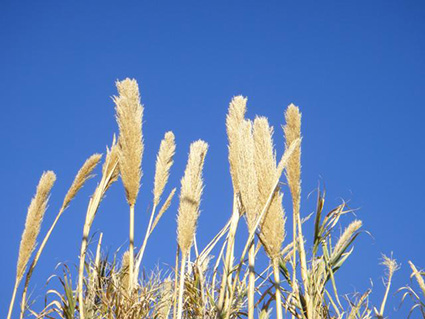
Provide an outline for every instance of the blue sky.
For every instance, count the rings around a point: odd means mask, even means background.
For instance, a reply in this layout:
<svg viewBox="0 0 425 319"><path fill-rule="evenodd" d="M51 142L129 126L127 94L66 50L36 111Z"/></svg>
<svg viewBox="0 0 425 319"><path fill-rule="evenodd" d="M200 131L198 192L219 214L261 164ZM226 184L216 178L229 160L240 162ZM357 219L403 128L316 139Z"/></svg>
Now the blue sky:
<svg viewBox="0 0 425 319"><path fill-rule="evenodd" d="M425 134L425 4L420 1L270 1L263 3L256 1L78 1L66 2L44 1L4 1L0 2L0 92L1 100L0 135L2 139L1 173L0 248L4 257L0 265L0 310L5 313L12 289L19 243L28 205L43 170L54 170L58 177L42 230L43 234L53 219L76 172L87 157L96 152L103 152L117 130L111 96L116 93L115 80L133 76L138 80L145 108L144 129L146 149L143 161L144 178L136 212L136 241L141 242L152 200L153 168L160 140L166 131L171 130L176 134L177 153L168 190L179 185L191 141L201 138L211 144L205 165L205 189L198 231L199 245L206 244L222 226L230 215L232 197L230 176L228 172L225 120L228 104L232 96L240 94L248 96L248 116L252 118L257 114L267 116L275 129L275 141L278 154L283 152L282 124L284 108L292 102L300 106L303 116L303 215L310 214L316 197L306 197L320 182L327 190L326 210L330 210L343 199L347 200L371 235L365 233L359 237L348 265L336 275L343 293L366 290L373 283L372 303L379 304L383 295L381 253L393 254L403 267L395 275L393 287L401 287L409 282L408 260L425 269L424 204L425 155L423 138ZM86 205L96 183L95 179L87 184L61 220L46 248L33 279L34 296L42 294L45 281L60 261L77 262ZM104 231L104 241L111 253L126 243L128 223L127 207L121 183L116 183L103 203L92 229ZM151 239L146 252L145 265L149 270L159 263L163 268L174 261L177 200L175 201ZM393 296L393 288L387 314L399 319L406 314L407 304L397 312L401 295ZM346 225L353 217L348 216L341 221Z"/></svg>

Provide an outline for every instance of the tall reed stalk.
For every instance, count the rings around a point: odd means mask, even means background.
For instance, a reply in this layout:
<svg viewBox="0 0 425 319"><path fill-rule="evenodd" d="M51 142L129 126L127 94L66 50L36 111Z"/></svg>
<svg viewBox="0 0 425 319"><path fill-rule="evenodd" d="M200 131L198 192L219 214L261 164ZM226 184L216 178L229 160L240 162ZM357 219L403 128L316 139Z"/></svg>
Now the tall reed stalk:
<svg viewBox="0 0 425 319"><path fill-rule="evenodd" d="M28 209L25 225L20 244L17 266L16 272L15 283L9 308L7 319L11 319L14 304L18 287L23 277L30 258L35 248L37 238L39 234L41 225L48 203L51 190L56 179L56 175L51 170L43 173L38 184L35 196L34 196Z"/></svg>
<svg viewBox="0 0 425 319"><path fill-rule="evenodd" d="M154 217L162 195L169 178L170 170L173 164L173 156L174 156L176 147L175 142L175 138L174 134L170 131L165 134L164 138L161 142L159 151L157 156L155 173L154 182L154 188L153 193L154 195L153 206L147 229L145 235L142 246L138 254L135 268L135 272L136 278L138 274L140 266L146 247L148 239L152 231L154 224ZM160 210L158 216L161 217L163 210ZM168 199L165 204L169 205Z"/></svg>
<svg viewBox="0 0 425 319"><path fill-rule="evenodd" d="M181 265L180 274L177 319L181 319L183 311L184 279L185 281L185 267L189 252L192 245L196 230L197 221L200 213L200 204L203 187L202 172L204 161L208 148L208 144L201 140L199 140L191 144L188 160L184 175L181 181L180 201L177 220L177 239L181 253Z"/></svg>
<svg viewBox="0 0 425 319"><path fill-rule="evenodd" d="M83 228L83 234L80 252L80 257L78 277L77 293L79 304L80 319L85 319L85 313L83 293L84 275L84 268L88 242L89 233L100 204L110 186L118 179L119 172L118 165L118 147L115 141L115 136L110 150L108 148L105 162L102 168L102 177L89 202L86 213L85 222Z"/></svg>
<svg viewBox="0 0 425 319"><path fill-rule="evenodd" d="M129 228L129 274L130 282L129 289L131 292L136 280L134 277L134 213L135 205L140 187L140 182L142 175L142 157L144 148L142 130L143 105L141 105L138 85L135 79L126 79L116 83L119 95L114 97L114 101L116 106L116 117L119 128L119 169L126 194L126 198L130 209Z"/></svg>

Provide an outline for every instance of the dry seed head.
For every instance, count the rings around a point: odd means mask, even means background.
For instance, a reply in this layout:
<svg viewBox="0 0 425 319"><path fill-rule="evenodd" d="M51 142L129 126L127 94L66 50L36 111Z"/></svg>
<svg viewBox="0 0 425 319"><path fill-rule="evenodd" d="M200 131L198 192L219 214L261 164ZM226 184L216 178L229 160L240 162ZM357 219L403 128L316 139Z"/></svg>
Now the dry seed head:
<svg viewBox="0 0 425 319"><path fill-rule="evenodd" d="M395 271L396 271L400 268L395 259L391 257L385 256L387 255L382 255L383 260L381 264L387 268L387 275L390 281L392 277Z"/></svg>
<svg viewBox="0 0 425 319"><path fill-rule="evenodd" d="M273 128L269 126L267 118L263 117L255 117L253 128L253 134L255 146L255 167L258 178L258 184L261 206L264 206L269 196L273 186L276 181L277 168L276 167L276 159L272 136L273 134Z"/></svg>
<svg viewBox="0 0 425 319"><path fill-rule="evenodd" d="M337 242L334 249L334 254L336 254L340 253L341 249L347 245L351 239L354 234L360 229L362 225L362 221L360 220L356 220L352 222L347 226Z"/></svg>
<svg viewBox="0 0 425 319"><path fill-rule="evenodd" d="M158 205L161 196L166 185L168 181L171 166L173 165L173 155L174 157L176 147L174 134L170 131L165 134L164 138L161 142L159 151L157 156L154 183L154 206Z"/></svg>
<svg viewBox="0 0 425 319"><path fill-rule="evenodd" d="M91 178L91 175L90 175L99 162L102 156L101 154L94 154L85 161L85 162L78 172L72 184L65 197L62 205L62 209L66 209L78 192L83 186L87 180Z"/></svg>
<svg viewBox="0 0 425 319"><path fill-rule="evenodd" d="M273 141L273 128L269 126L267 118L263 117L257 117L254 121L254 127L253 132L255 147L255 167L258 180L260 210L263 206L264 207L273 188L277 178L279 178L276 165L276 159ZM260 237L267 253L272 260L280 254L281 246L285 237L285 218L282 203L282 194L278 193L274 197L266 214L264 219L261 224L261 228Z"/></svg>
<svg viewBox="0 0 425 319"><path fill-rule="evenodd" d="M200 211L199 210L201 197L203 189L202 171L205 157L208 149L208 144L201 140L199 140L191 144L189 156L184 175L181 181L180 203L179 205L177 222L178 224L177 234L179 247L182 250L183 256L188 252L192 244Z"/></svg>
<svg viewBox="0 0 425 319"><path fill-rule="evenodd" d="M286 173L287 178L289 187L293 198L293 203L294 207L298 210L299 209L301 192L301 147L302 146L298 145L295 150L288 162ZM296 140L301 138L301 114L298 107L293 104L290 104L285 113L286 126L284 126L285 144L286 149Z"/></svg>
<svg viewBox="0 0 425 319"><path fill-rule="evenodd" d="M240 143L239 135L241 128L243 124L246 111L246 107L247 99L241 96L235 96L232 100L229 106L228 113L226 119L226 129L228 138L228 142L230 171L235 192L239 192L238 185L238 179L237 172Z"/></svg>
<svg viewBox="0 0 425 319"><path fill-rule="evenodd" d="M116 105L116 117L119 127L120 132L119 141L119 168L126 193L127 201L131 207L136 201L140 186L140 182L142 174L141 166L144 147L143 143L142 128L143 106L141 105L138 85L136 80L126 79L116 83L119 95L114 97L114 101Z"/></svg>
<svg viewBox="0 0 425 319"><path fill-rule="evenodd" d="M244 120L238 134L238 153L236 171L238 179L238 188L240 192L242 205L244 210L246 213L246 218L249 231L253 231L259 212L260 207L259 202L259 193L258 182L255 165L255 146L252 128L252 122L249 120Z"/></svg>
<svg viewBox="0 0 425 319"><path fill-rule="evenodd" d="M43 173L38 184L36 193L28 209L25 225L25 227L20 244L17 266L17 282L20 282L23 276L30 257L35 248L37 237L40 231L41 224L46 210L51 189L56 179L56 175L51 170Z"/></svg>

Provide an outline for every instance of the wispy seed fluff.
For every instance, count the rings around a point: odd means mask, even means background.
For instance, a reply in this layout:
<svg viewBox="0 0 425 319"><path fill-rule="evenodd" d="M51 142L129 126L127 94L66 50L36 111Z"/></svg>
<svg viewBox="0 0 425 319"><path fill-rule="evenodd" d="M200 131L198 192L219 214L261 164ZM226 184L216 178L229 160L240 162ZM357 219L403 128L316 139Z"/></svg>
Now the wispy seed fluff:
<svg viewBox="0 0 425 319"><path fill-rule="evenodd" d="M170 131L165 134L164 138L161 142L159 151L157 157L156 162L156 166L154 182L154 205L157 206L159 202L164 189L168 181L171 166L173 165L173 155L174 157L176 147L174 134Z"/></svg>
<svg viewBox="0 0 425 319"><path fill-rule="evenodd" d="M226 119L226 128L228 139L229 156L230 171L235 192L239 192L238 185L238 177L237 173L238 169L238 163L240 144L240 132L243 125L245 115L246 111L246 107L247 99L242 96L235 96L232 100L229 106L228 113Z"/></svg>
<svg viewBox="0 0 425 319"><path fill-rule="evenodd" d="M382 255L383 259L383 260L381 264L385 266L387 269L387 274L389 281L390 281L395 271L399 270L400 268L400 266L399 266L394 258L386 256L387 255Z"/></svg>
<svg viewBox="0 0 425 319"><path fill-rule="evenodd" d="M20 282L23 276L30 257L35 248L37 237L40 231L41 224L46 210L51 190L56 179L56 175L51 170L43 173L38 184L36 193L29 206L26 219L25 226L20 245L17 267L17 282Z"/></svg>
<svg viewBox="0 0 425 319"><path fill-rule="evenodd" d="M334 255L340 254L343 249L348 245L353 235L360 229L362 225L362 221L360 220L356 220L352 222L351 222L348 227L347 226L337 242L334 249Z"/></svg>
<svg viewBox="0 0 425 319"><path fill-rule="evenodd" d="M269 126L267 118L263 117L257 117L254 121L254 127L253 132L255 147L255 167L258 178L259 199L260 209L264 207L276 182L277 178L279 178L277 169L275 152L273 142L273 128ZM285 221L284 210L282 204L282 195L279 191L274 197L266 214L264 219L261 224L261 228L260 237L267 253L272 260L280 255L281 246L285 237Z"/></svg>
<svg viewBox="0 0 425 319"><path fill-rule="evenodd" d="M64 199L62 207L65 210L78 192L83 186L87 180L91 178L91 174L92 172L99 162L102 156L101 154L94 154L88 158L78 172L73 182Z"/></svg>
<svg viewBox="0 0 425 319"><path fill-rule="evenodd" d="M178 224L177 234L179 247L182 250L183 256L187 254L192 244L200 211L200 202L203 189L202 171L205 157L208 149L208 144L201 140L199 140L191 144L188 160L184 175L181 181L180 203L179 205L177 222Z"/></svg>
<svg viewBox="0 0 425 319"><path fill-rule="evenodd" d="M130 206L134 205L136 201L140 186L140 182L142 175L141 165L144 147L143 143L142 128L143 106L141 105L138 85L135 79L127 79L116 82L119 95L113 98L116 105L116 117L118 124L120 133L119 140L119 167L126 194L127 200Z"/></svg>
<svg viewBox="0 0 425 319"><path fill-rule="evenodd" d="M302 146L298 145L295 150L288 162L286 171L286 175L293 200L293 205L295 210L299 210L300 203L301 189L301 147ZM298 107L291 103L286 110L285 115L286 125L284 126L285 144L286 149L288 149L292 142L293 142L301 137L301 114Z"/></svg>
<svg viewBox="0 0 425 319"><path fill-rule="evenodd" d="M243 208L246 213L246 218L249 231L253 231L258 217L260 213L258 181L255 164L255 146L252 127L252 122L249 120L244 120L238 134L238 155L236 159L237 163L236 168L236 173L238 180L238 188L240 192Z"/></svg>

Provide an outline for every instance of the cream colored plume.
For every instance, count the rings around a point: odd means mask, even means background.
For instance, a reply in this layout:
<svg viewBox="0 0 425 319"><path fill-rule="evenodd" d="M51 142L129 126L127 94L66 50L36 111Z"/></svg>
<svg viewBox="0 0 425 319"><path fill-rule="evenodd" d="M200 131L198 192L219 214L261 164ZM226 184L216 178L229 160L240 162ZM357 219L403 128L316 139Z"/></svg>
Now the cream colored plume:
<svg viewBox="0 0 425 319"><path fill-rule="evenodd" d="M64 199L62 206L63 209L66 209L71 201L72 201L78 192L83 186L87 180L91 178L91 175L90 175L99 162L102 156L101 154L94 154L88 158L78 172L73 182Z"/></svg>
<svg viewBox="0 0 425 319"><path fill-rule="evenodd" d="M174 157L176 147L174 134L170 131L165 134L164 138L161 142L159 151L157 157L156 162L156 166L154 182L154 205L157 206L159 202L164 189L168 181L171 166L173 165L173 155Z"/></svg>
<svg viewBox="0 0 425 319"><path fill-rule="evenodd" d="M353 235L360 229L362 225L362 221L360 220L356 220L352 222L351 222L348 227L347 226L337 242L335 246L333 255L337 255L337 254L341 253L341 250L348 245Z"/></svg>
<svg viewBox="0 0 425 319"><path fill-rule="evenodd" d="M238 152L236 170L236 174L238 178L238 188L240 192L243 208L246 213L246 217L249 231L252 232L255 227L256 221L260 213L259 192L258 181L255 164L255 146L252 128L252 122L249 120L244 120L239 131L238 138Z"/></svg>
<svg viewBox="0 0 425 319"><path fill-rule="evenodd" d="M240 134L244 121L246 111L246 107L247 99L242 96L235 96L232 100L229 106L228 113L226 119L226 129L228 138L228 142L230 171L235 192L239 192L238 185L238 162L239 154L241 146Z"/></svg>
<svg viewBox="0 0 425 319"><path fill-rule="evenodd" d="M300 203L301 189L301 147L299 144L294 151L290 159L289 159L286 171L286 174L289 186L293 199L293 203L295 210L299 210ZM301 114L298 107L293 104L290 104L285 112L285 116L286 124L284 127L285 140L285 144L286 148L290 147L291 143L301 138Z"/></svg>
<svg viewBox="0 0 425 319"><path fill-rule="evenodd" d="M204 161L208 148L208 144L201 140L199 140L191 144L189 156L184 175L181 181L180 203L179 205L177 222L178 224L177 234L179 247L182 251L184 257L188 251L192 244L200 211L200 204L203 187L202 172Z"/></svg>
<svg viewBox="0 0 425 319"><path fill-rule="evenodd" d="M36 194L32 200L28 210L25 226L20 245L17 267L17 281L19 282L23 276L30 257L35 248L37 238L40 231L41 224L46 210L51 189L56 179L56 175L51 171L47 171L42 175L37 188Z"/></svg>
<svg viewBox="0 0 425 319"><path fill-rule="evenodd" d="M255 167L258 178L259 198L260 207L264 207L273 189L277 179L279 178L277 169L275 152L273 142L273 128L269 126L267 118L263 117L257 117L254 121L254 127L253 132L255 147ZM285 221L284 210L282 204L282 195L279 191L273 198L265 217L261 224L260 238L264 245L266 251L270 258L273 259L279 256L282 244L285 237Z"/></svg>
<svg viewBox="0 0 425 319"><path fill-rule="evenodd" d="M116 117L119 127L120 132L119 141L119 167L123 183L125 188L127 200L130 206L134 205L136 201L140 186L140 182L142 175L141 165L144 147L143 143L142 128L143 106L141 105L138 85L135 79L127 79L116 83L119 95L114 97L114 101L116 105Z"/></svg>

